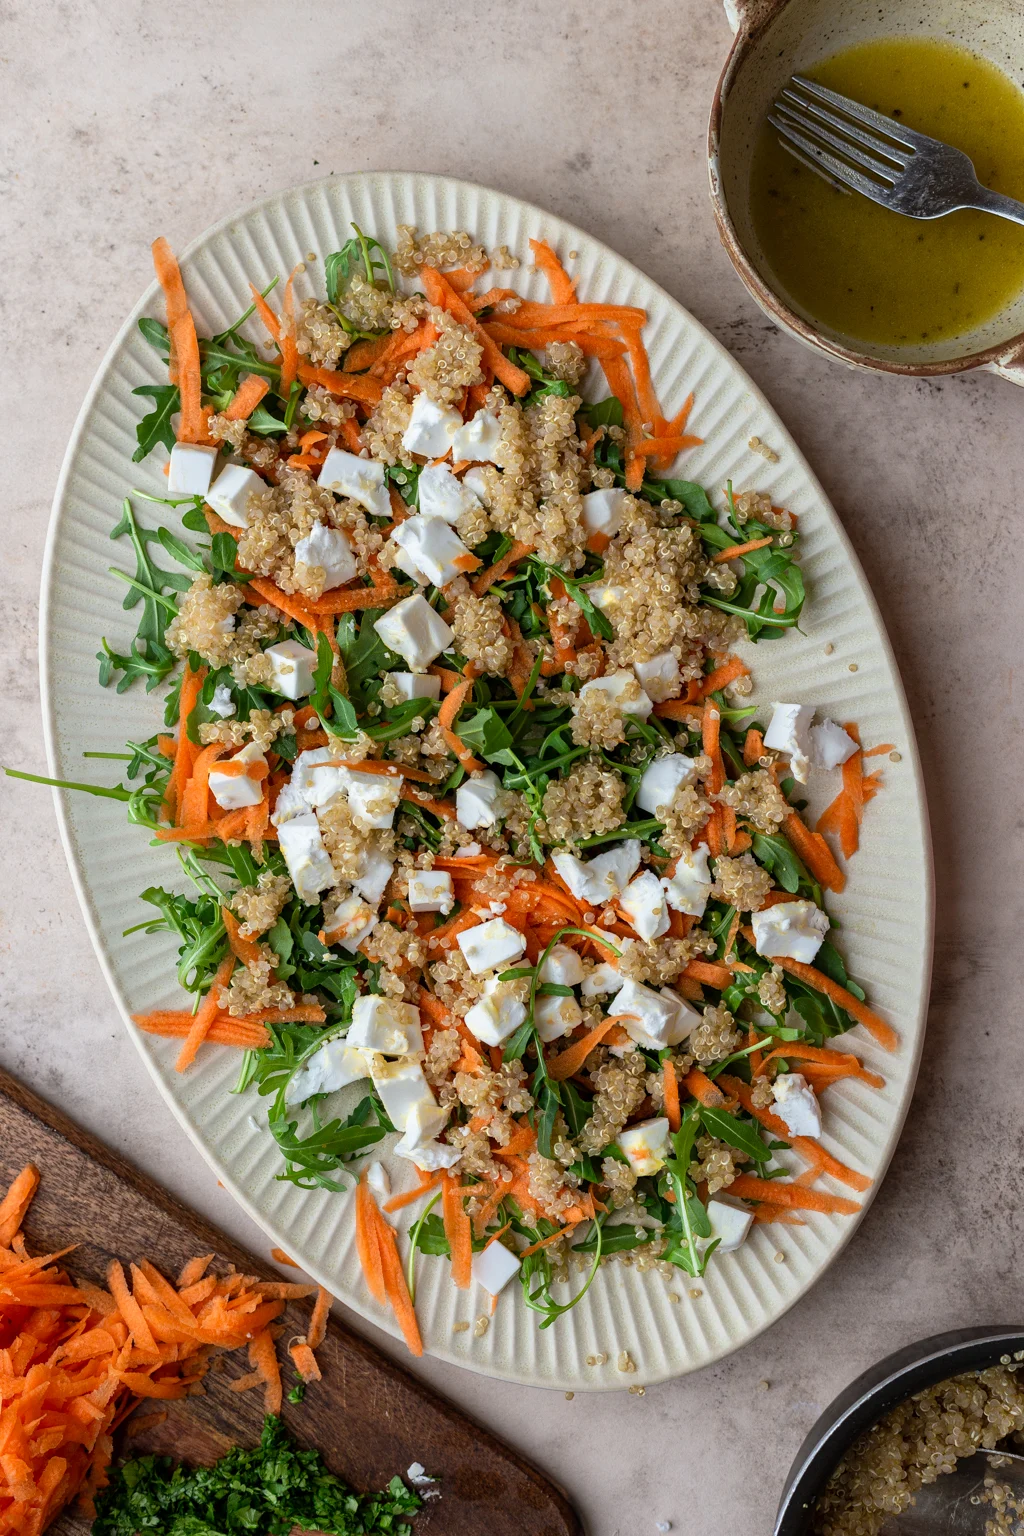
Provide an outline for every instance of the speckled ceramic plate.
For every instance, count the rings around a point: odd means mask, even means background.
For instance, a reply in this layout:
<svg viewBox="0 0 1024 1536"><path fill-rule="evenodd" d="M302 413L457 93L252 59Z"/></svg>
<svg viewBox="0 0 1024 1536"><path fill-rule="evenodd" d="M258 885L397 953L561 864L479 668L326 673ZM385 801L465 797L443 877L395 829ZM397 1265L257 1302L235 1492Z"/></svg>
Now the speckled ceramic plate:
<svg viewBox="0 0 1024 1536"><path fill-rule="evenodd" d="M650 316L647 338L659 395L670 416L692 389L697 397L691 427L706 443L686 458L686 473L718 494L726 481L764 489L799 516L809 593L803 631L752 653L757 698L812 701L840 720L857 718L867 742L897 742L902 761L883 764L887 786L871 808L846 895L833 901L849 966L900 1033L900 1049L890 1058L864 1037L857 1049L887 1080L882 1092L846 1083L828 1093L824 1144L837 1155L880 1180L892 1153L913 1087L921 1047L931 952L932 876L922 783L906 700L878 611L835 513L783 425L735 361L680 305L612 251L554 216L497 192L440 177L386 172L330 178L268 199L214 227L184 253L181 265L201 333L210 334L230 323L247 303L249 279L262 285L314 251L322 257L347 239L352 221L392 243L399 222L424 230L465 228L489 248L504 244L528 259L509 280L529 296L544 297L544 282L529 266L528 237L546 237L570 261L584 299L644 305ZM692 1297L683 1273L671 1282L618 1263L604 1267L585 1302L544 1332L511 1286L483 1338L453 1328L485 1311L483 1294L454 1290L445 1260L423 1259L416 1302L426 1346L435 1355L493 1376L557 1388L610 1389L664 1379L710 1363L749 1341L798 1300L853 1235L857 1220L811 1214L803 1226L756 1227L743 1249L714 1263ZM177 1005L172 938L121 934L144 916L137 893L158 879L174 885L178 871L172 851L150 848L145 831L126 827L117 802L57 793L57 815L85 917L115 999L160 1091L227 1187L268 1234L347 1305L394 1333L393 1323L366 1297L356 1257L351 1200L275 1181L279 1158L255 1095L230 1095L239 1060L231 1050L206 1049L189 1074L174 1074L175 1044L137 1034L128 1021L129 1012ZM56 777L82 778L82 751L118 749L126 738L145 738L157 728L159 704L138 685L122 696L98 690L95 658L101 636L125 650L135 627L121 609L121 588L107 573L114 552L108 538L127 488L161 490L160 456L131 465L141 405L132 388L162 379L159 359L136 330L139 315L163 313L154 285L131 313L101 367L75 427L57 489L42 586L42 688L50 769ZM772 465L748 449L755 434L780 454ZM835 792L834 784L814 783L810 798L816 810ZM636 1375L620 1375L615 1360L623 1349L636 1361ZM398 1188L408 1182L408 1165L397 1165ZM586 1356L602 1354L608 1363L588 1368Z"/></svg>

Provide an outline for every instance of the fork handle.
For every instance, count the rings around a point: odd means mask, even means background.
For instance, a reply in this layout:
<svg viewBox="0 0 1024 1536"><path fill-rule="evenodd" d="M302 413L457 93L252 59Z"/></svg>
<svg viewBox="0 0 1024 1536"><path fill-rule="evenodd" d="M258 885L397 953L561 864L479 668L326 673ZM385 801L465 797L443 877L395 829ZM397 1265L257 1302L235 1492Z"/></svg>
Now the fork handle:
<svg viewBox="0 0 1024 1536"><path fill-rule="evenodd" d="M991 213L1024 226L1024 203L979 185L978 193L971 203L970 207Z"/></svg>

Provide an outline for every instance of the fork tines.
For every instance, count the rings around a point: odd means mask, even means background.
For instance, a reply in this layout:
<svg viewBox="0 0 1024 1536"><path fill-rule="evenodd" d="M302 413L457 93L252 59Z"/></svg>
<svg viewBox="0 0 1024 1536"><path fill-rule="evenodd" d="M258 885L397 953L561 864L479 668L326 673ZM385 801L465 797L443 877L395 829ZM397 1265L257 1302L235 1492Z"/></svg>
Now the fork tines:
<svg viewBox="0 0 1024 1536"><path fill-rule="evenodd" d="M795 75L778 97L768 119L779 133L785 146L798 160L842 190L854 189L876 200L889 193L916 153L916 134L877 112L805 78Z"/></svg>

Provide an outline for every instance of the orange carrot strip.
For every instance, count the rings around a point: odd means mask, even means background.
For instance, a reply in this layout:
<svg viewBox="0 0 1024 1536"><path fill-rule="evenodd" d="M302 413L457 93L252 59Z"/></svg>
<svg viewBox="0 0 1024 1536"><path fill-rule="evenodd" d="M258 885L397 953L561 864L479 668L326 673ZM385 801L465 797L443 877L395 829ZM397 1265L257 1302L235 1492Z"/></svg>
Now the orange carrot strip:
<svg viewBox="0 0 1024 1536"><path fill-rule="evenodd" d="M123 1268L118 1261L113 1260L107 1270L107 1283L121 1316L129 1329L138 1349L152 1355L160 1355L155 1338L138 1302L129 1290Z"/></svg>
<svg viewBox="0 0 1024 1536"><path fill-rule="evenodd" d="M40 1181L40 1172L34 1164L29 1163L14 1179L0 1205L0 1247L10 1247L14 1237L19 1230Z"/></svg>
<svg viewBox="0 0 1024 1536"><path fill-rule="evenodd" d="M789 1142L794 1151L810 1164L814 1177L823 1172L861 1192L871 1186L871 1177L850 1168L828 1153L816 1140L807 1137L793 1136L784 1122L770 1111L754 1104L750 1087L740 1080L723 1073L719 1080L739 1101L750 1115L774 1135Z"/></svg>
<svg viewBox="0 0 1024 1536"><path fill-rule="evenodd" d="M179 266L166 239L161 236L153 242L152 251L156 274L165 295L168 331L170 339L170 358L169 375L172 383L178 383L180 395L180 423L177 436L179 441L193 443L202 441L206 435L201 403L201 374L199 348L194 321L189 308Z"/></svg>
<svg viewBox="0 0 1024 1536"><path fill-rule="evenodd" d="M889 1024L846 989L816 968L785 957L779 957L775 962L814 989L822 992L848 1012L867 1029L878 1044L890 1051L896 1050L900 1038ZM752 930L744 929L744 935L753 944Z"/></svg>
<svg viewBox="0 0 1024 1536"><path fill-rule="evenodd" d="M454 729L454 723L463 704L473 689L473 679L467 678L447 694L438 712L437 718L445 740L449 747L468 772L483 768L483 764L479 762L458 736Z"/></svg>
<svg viewBox="0 0 1024 1536"><path fill-rule="evenodd" d="M204 666L193 672L187 662L182 678L179 700L178 735L173 766L165 795L165 805L169 815L178 820L181 797L199 749L188 739L187 722L197 703L207 672Z"/></svg>
<svg viewBox="0 0 1024 1536"><path fill-rule="evenodd" d="M712 774L709 786L713 794L717 794L723 787L725 780L725 769L720 744L720 735L721 715L716 707L709 705L704 709L702 720L702 743L704 752L712 759Z"/></svg>
<svg viewBox="0 0 1024 1536"><path fill-rule="evenodd" d="M863 751L863 756L870 757L888 753L895 750L894 744L888 743L884 743Z"/></svg>
<svg viewBox="0 0 1024 1536"><path fill-rule="evenodd" d="M249 1342L249 1355L251 1363L266 1385L264 1409L267 1414L279 1415L281 1410L283 1394L280 1367L277 1358L273 1339L268 1329L264 1328Z"/></svg>
<svg viewBox="0 0 1024 1536"><path fill-rule="evenodd" d="M348 374L323 367L317 367L299 362L297 369L297 377L304 385L316 384L343 398L351 398L369 406L379 403L383 392L383 386L380 381L368 374Z"/></svg>
<svg viewBox="0 0 1024 1536"><path fill-rule="evenodd" d="M472 584L473 592L478 596L483 596L493 584L499 580L514 566L532 552L532 546L516 540L509 550L498 560L479 575Z"/></svg>
<svg viewBox="0 0 1024 1536"><path fill-rule="evenodd" d="M581 1070L590 1051L602 1042L613 1026L620 1023L627 1018L634 1018L634 1015L625 1014L606 1017L582 1037L574 1041L548 1065L549 1076L557 1082L573 1076Z"/></svg>
<svg viewBox="0 0 1024 1536"><path fill-rule="evenodd" d="M754 540L731 548L720 550L712 558L712 563L724 563L769 546L773 543L773 535L758 540Z"/></svg>
<svg viewBox="0 0 1024 1536"><path fill-rule="evenodd" d="M836 863L831 851L820 834L812 833L795 810L790 810L783 822L783 828L798 855L818 882L831 891L840 892L845 888L845 877Z"/></svg>
<svg viewBox="0 0 1024 1536"><path fill-rule="evenodd" d="M530 239L530 247L534 257L535 264L546 276L550 288L553 303L557 305L576 305L577 299L575 285L554 251L546 241Z"/></svg>
<svg viewBox="0 0 1024 1536"><path fill-rule="evenodd" d="M307 1341L312 1349L319 1348L326 1336L327 1323L333 1299L332 1295L323 1287L319 1287L316 1300L311 1315L310 1325L307 1331Z"/></svg>
<svg viewBox="0 0 1024 1536"><path fill-rule="evenodd" d="M700 689L701 696L705 697L724 688L741 676L749 675L749 668L735 655L719 666L701 680Z"/></svg>
<svg viewBox="0 0 1024 1536"><path fill-rule="evenodd" d="M626 484L628 490L639 491L643 479L644 463L634 452L642 437L642 421L633 378L625 358L602 358L601 363L609 388L622 404L626 437L625 442Z"/></svg>
<svg viewBox="0 0 1024 1536"><path fill-rule="evenodd" d="M726 966L713 962L694 960L688 963L683 972L684 977L715 987L721 991L732 984L733 978L731 970Z"/></svg>
<svg viewBox="0 0 1024 1536"><path fill-rule="evenodd" d="M663 1066L663 1085L665 1114L669 1122L670 1129L674 1132L679 1129L681 1121L681 1111L678 1074L674 1063L667 1058Z"/></svg>
<svg viewBox="0 0 1024 1536"><path fill-rule="evenodd" d="M426 1178L418 1187L393 1196L386 1201L383 1207L384 1212L391 1213L404 1208L418 1199L425 1194L437 1188L442 1181L439 1173Z"/></svg>
<svg viewBox="0 0 1024 1536"><path fill-rule="evenodd" d="M638 457L667 458L675 457L678 453L703 443L704 439L691 435L685 435L671 438L665 437L652 437L641 440L634 448L634 452ZM715 561L720 557L714 556Z"/></svg>
<svg viewBox="0 0 1024 1536"><path fill-rule="evenodd" d="M444 1227L451 1251L452 1279L457 1288L468 1289L471 1279L472 1243L471 1224L464 1208L462 1193L457 1181L448 1171L444 1171L442 1178L442 1208Z"/></svg>
<svg viewBox="0 0 1024 1536"><path fill-rule="evenodd" d="M422 1357L423 1345L414 1309L399 1256L395 1233L374 1206L375 1217L386 1293L402 1331L407 1346L412 1354ZM453 1258L453 1277L455 1269Z"/></svg>
<svg viewBox="0 0 1024 1536"><path fill-rule="evenodd" d="M550 1235L535 1242L524 1249L519 1250L518 1257L522 1259L533 1253L543 1249L552 1244L570 1232L577 1223L570 1223Z"/></svg>
<svg viewBox="0 0 1024 1536"><path fill-rule="evenodd" d="M199 1048L211 1028L221 1001L221 991L228 983L237 962L233 954L226 957L221 963L206 995L194 1017L192 1025L176 1062L176 1070L182 1073L194 1060Z"/></svg>
<svg viewBox="0 0 1024 1536"><path fill-rule="evenodd" d="M726 1103L726 1096L717 1085L699 1067L692 1067L683 1079L683 1087L705 1107L720 1107Z"/></svg>
<svg viewBox="0 0 1024 1536"><path fill-rule="evenodd" d="M269 380L254 374L248 374L240 383L224 414L228 420L247 420L269 390Z"/></svg>
<svg viewBox="0 0 1024 1536"><path fill-rule="evenodd" d="M764 755L763 734L755 728L749 728L744 739L743 759L746 766L753 767L758 764L760 757Z"/></svg>
<svg viewBox="0 0 1024 1536"><path fill-rule="evenodd" d="M791 1209L810 1210L833 1214L854 1214L861 1209L859 1204L846 1198L807 1188L801 1188L780 1180L765 1180L749 1174L740 1174L728 1188L728 1192L740 1198L760 1201L767 1205L776 1205Z"/></svg>
<svg viewBox="0 0 1024 1536"><path fill-rule="evenodd" d="M301 1378L305 1382L317 1381L322 1379L322 1374L313 1352L307 1342L297 1341L288 1348L290 1356Z"/></svg>
<svg viewBox="0 0 1024 1536"><path fill-rule="evenodd" d="M371 1296L383 1306L387 1299L377 1232L377 1223L371 1208L373 1204L372 1195L366 1182L366 1172L361 1175L357 1186L355 1200L355 1226L357 1251L364 1278Z"/></svg>
<svg viewBox="0 0 1024 1536"><path fill-rule="evenodd" d="M519 395L526 393L530 386L529 375L510 361L486 332L464 300L437 270L425 265L419 271L425 294L430 302L447 311L458 321L473 331L483 348L482 362L512 394Z"/></svg>
<svg viewBox="0 0 1024 1536"><path fill-rule="evenodd" d="M270 1251L272 1256L276 1262L292 1267L299 1268L300 1266L282 1249L278 1247L273 1247Z"/></svg>

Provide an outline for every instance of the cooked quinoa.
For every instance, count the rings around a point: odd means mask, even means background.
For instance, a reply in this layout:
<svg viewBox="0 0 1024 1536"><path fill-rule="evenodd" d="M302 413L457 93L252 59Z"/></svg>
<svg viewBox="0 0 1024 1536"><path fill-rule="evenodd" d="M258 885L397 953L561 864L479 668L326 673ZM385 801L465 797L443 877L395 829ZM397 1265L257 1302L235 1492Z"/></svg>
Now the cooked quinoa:
<svg viewBox="0 0 1024 1536"><path fill-rule="evenodd" d="M140 637L132 659L104 650L104 681L128 667L158 682L181 663L180 694L169 703L165 731L133 749L134 816L179 847L190 893L146 892L182 945L181 975L197 1001L218 979L220 1011L200 1048L192 1009L139 1017L205 1054L229 1040L247 1048L240 1087L265 1092L289 1181L340 1189L391 1124L392 1176L403 1193L405 1164L454 1181L417 1241L458 1252L457 1210L516 1256L531 1248L529 1304L557 1316L556 1288L609 1261L678 1280L702 1275L717 1246L683 1229L682 1212L705 1212L695 1231L714 1230L715 1200L741 1174L780 1173L758 1139L781 1077L802 1065L791 973L751 932L776 879L804 902L821 892L778 853L793 813L781 788L784 769L707 677L726 664L738 699L754 686L730 649L768 624L796 624L803 596L767 617L746 557L716 563L722 544L768 530L799 594L793 520L756 486L715 504L658 477L659 454L639 441L661 431L642 374L622 397L587 401L597 343L621 338L627 372L637 350L620 311L581 302L578 321L544 315L544 348L512 350L509 335L534 341L537 313L486 271L518 272L518 255L487 252L469 232L401 230L391 252L366 231L291 278L295 302L273 321L258 410L251 352L204 371L199 402L178 391L187 433L248 474L218 523L184 497L186 535L206 521L211 534ZM361 1077L363 1103L338 1152L334 1092ZM415 583L396 564L399 525L425 567ZM771 1217L770 1180L746 1206ZM707 1108L708 1074L723 1091L716 1120ZM557 257L533 241L533 257L550 272ZM650 421L630 416L636 383ZM834 1008L827 1032L855 1022ZM723 1132L734 1115L742 1154ZM772 1050L785 1025L786 1059Z"/></svg>

